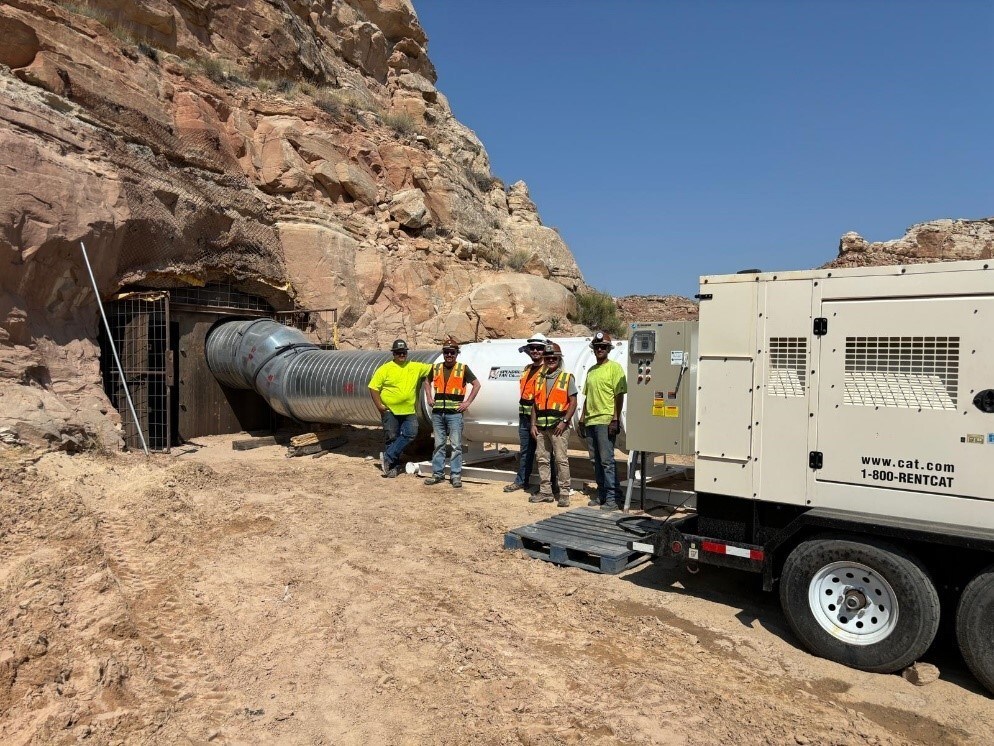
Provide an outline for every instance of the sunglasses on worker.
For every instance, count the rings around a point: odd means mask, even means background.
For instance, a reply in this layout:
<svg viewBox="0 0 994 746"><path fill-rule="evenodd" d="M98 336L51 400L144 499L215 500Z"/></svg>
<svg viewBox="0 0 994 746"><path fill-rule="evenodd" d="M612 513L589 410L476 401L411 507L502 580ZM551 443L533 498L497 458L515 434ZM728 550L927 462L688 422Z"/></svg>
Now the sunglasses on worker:
<svg viewBox="0 0 994 746"><path fill-rule="evenodd" d="M561 356L553 354L551 355L543 355L543 359L546 360L559 360Z"/></svg>
<svg viewBox="0 0 994 746"><path fill-rule="evenodd" d="M395 356L407 356L408 352L403 350L398 350L400 351L394 351L393 354Z"/></svg>
<svg viewBox="0 0 994 746"><path fill-rule="evenodd" d="M443 356L456 356L458 353L455 351L443 351Z"/></svg>

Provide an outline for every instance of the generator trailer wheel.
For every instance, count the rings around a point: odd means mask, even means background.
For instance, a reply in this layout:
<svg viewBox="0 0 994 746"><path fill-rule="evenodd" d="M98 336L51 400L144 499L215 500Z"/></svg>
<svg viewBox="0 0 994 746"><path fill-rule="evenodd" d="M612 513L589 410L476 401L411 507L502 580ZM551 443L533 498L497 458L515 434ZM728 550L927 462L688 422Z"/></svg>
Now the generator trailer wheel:
<svg viewBox="0 0 994 746"><path fill-rule="evenodd" d="M966 663L978 680L989 690L994 692L994 640L991 635L994 628L994 566L991 566L973 578L963 591L958 605L956 621L956 635L961 652Z"/></svg>
<svg viewBox="0 0 994 746"><path fill-rule="evenodd" d="M806 647L816 655L862 670L889 673L910 665L928 649L935 637L939 622L939 599L933 583L917 560L896 547L870 539L817 538L801 543L787 558L780 582L781 605L791 627Z"/></svg>

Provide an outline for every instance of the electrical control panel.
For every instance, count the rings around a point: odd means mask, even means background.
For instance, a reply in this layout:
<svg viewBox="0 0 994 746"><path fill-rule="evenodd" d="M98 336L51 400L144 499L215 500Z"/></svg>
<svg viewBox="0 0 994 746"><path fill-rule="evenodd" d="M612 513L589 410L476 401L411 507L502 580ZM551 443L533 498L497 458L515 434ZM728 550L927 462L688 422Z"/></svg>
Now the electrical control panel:
<svg viewBox="0 0 994 746"><path fill-rule="evenodd" d="M697 321L692 321L632 323L629 337L627 377L629 391L626 404L626 445L628 449L656 453L689 455L694 453L697 358Z"/></svg>

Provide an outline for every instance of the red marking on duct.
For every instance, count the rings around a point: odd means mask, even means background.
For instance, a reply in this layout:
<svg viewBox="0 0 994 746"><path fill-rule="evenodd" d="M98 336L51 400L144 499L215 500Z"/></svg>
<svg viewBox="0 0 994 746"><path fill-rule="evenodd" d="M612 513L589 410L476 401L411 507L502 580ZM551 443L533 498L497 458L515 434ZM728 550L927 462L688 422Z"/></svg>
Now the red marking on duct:
<svg viewBox="0 0 994 746"><path fill-rule="evenodd" d="M354 394L354 383L348 382L343 385L343 393L350 394Z"/></svg>

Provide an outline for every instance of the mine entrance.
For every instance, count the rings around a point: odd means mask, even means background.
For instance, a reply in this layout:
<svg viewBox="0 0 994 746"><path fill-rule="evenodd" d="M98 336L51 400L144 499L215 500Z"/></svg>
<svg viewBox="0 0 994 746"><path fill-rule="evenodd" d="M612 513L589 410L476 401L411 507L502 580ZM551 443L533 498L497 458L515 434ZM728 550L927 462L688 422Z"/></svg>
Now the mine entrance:
<svg viewBox="0 0 994 746"><path fill-rule="evenodd" d="M174 379L170 340L169 295L163 291L123 293L105 307L111 337L102 328L100 333L101 363L105 393L121 415L124 429L123 436L128 449L141 450L140 429L150 450L168 451L171 444L171 396ZM125 384L114 361L111 340L118 354L137 417L133 416L127 402Z"/></svg>
<svg viewBox="0 0 994 746"><path fill-rule="evenodd" d="M102 327L99 339L101 350L101 370L106 394L122 418L126 447L133 450L140 450L139 426L151 451L163 451L199 436L269 429L274 425L272 411L255 392L231 390L221 386L208 368L204 352L206 336L215 325L229 319L274 316L273 308L260 297L241 292L226 284L216 284L203 287L162 290L135 288L117 294L104 305L111 331L110 338ZM119 355L137 416L133 418L127 403L124 384L114 361L111 340Z"/></svg>
<svg viewBox="0 0 994 746"><path fill-rule="evenodd" d="M268 317L302 330L316 345L330 350L337 346L337 313L335 309L300 309L276 312L264 298L240 291L229 284L213 284L202 287L155 290L137 287L121 292L105 303L113 343L120 356L137 414L137 423L131 415L107 335L101 328L101 370L107 395L122 417L127 448L140 450L139 425L151 450L163 451L200 436L274 429L276 417L263 398L253 391L232 389L219 384L207 365L205 349L207 335L218 324L237 319Z"/></svg>
<svg viewBox="0 0 994 746"><path fill-rule="evenodd" d="M175 442L190 441L200 436L272 429L274 423L272 411L263 399L253 391L227 388L218 383L207 365L205 350L207 334L218 324L228 320L274 316L274 310L263 298L239 291L226 284L214 284L199 288L170 289L176 361Z"/></svg>

